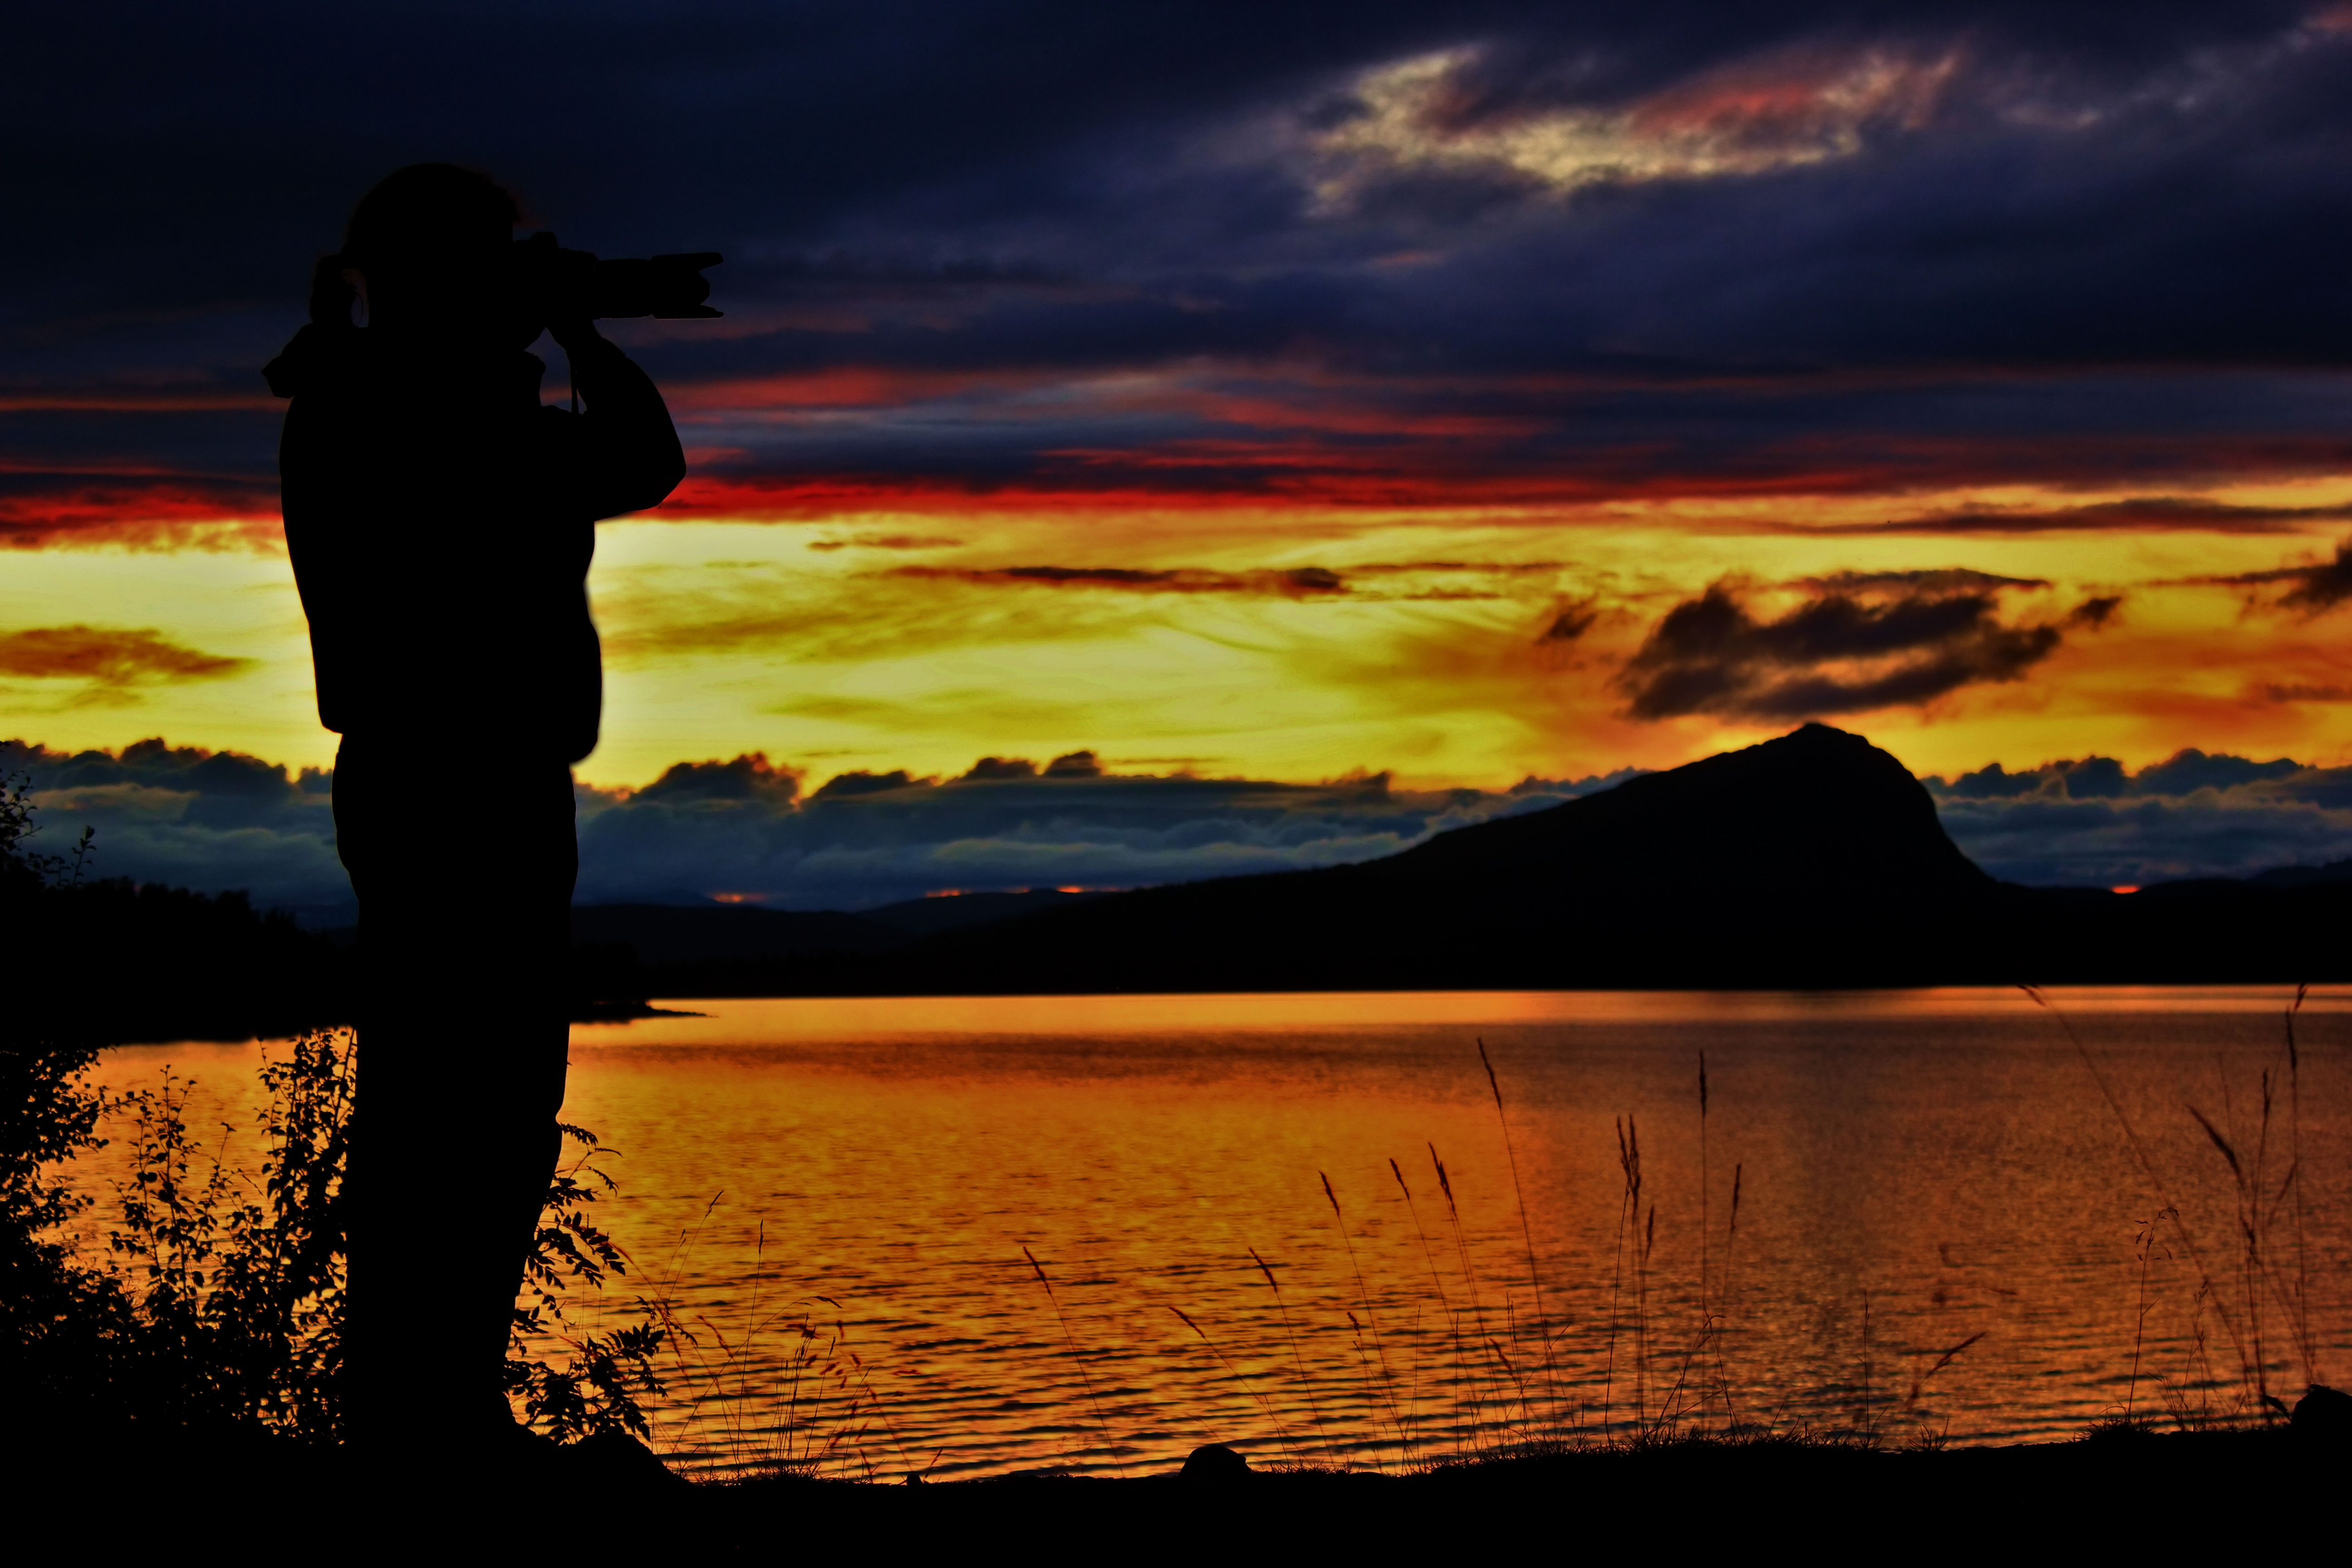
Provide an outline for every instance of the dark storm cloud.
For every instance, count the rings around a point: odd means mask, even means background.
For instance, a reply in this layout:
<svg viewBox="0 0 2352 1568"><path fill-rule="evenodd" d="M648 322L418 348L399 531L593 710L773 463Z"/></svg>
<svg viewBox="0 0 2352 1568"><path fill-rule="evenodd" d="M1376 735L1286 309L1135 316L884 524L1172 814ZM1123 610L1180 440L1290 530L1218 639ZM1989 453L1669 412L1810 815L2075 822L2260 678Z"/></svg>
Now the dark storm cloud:
<svg viewBox="0 0 2352 1568"><path fill-rule="evenodd" d="M2294 5L1408 5L1360 2L1260 9L1050 4L391 7L46 7L16 21L0 110L12 243L0 252L0 470L65 498L16 531L75 527L75 474L125 475L132 510L268 488L270 411L162 406L158 396L250 398L349 203L386 168L423 156L476 161L511 179L567 240L614 254L715 247L725 329L627 328L677 392L861 367L1059 378L1215 364L1241 385L1290 365L1317 373L1304 405L1363 416L1307 435L1215 399L1124 411L927 396L926 416L770 427L708 473L768 485L832 476L1082 484L1392 498L1471 479L1535 495L1687 480L1824 487L2017 478L2147 484L2341 464L2344 395L2330 375L2352 345L2336 259L2352 228L2352 36ZM1630 152L1605 167L1560 168L1544 139L1565 126ZM2294 526L2291 514L2210 515L2172 526ZM1279 453L1206 450L1273 429L1297 438ZM1985 512L1953 527L2032 527L2035 518ZM1435 61L1403 89L1391 68ZM2086 510L2063 526L2126 525Z"/></svg>
<svg viewBox="0 0 2352 1568"><path fill-rule="evenodd" d="M1653 720L1694 713L1775 721L1926 703L1967 685L2014 680L2058 647L2063 633L2053 626L2011 626L2000 621L1998 593L1982 584L2006 582L1973 573L1922 574L1952 582L1906 583L1907 574L1881 574L1851 580L1773 619L1757 617L1736 585L1720 583L1667 612L1617 678L1633 716ZM1892 596L1865 596L1856 586L1885 587L1895 578Z"/></svg>

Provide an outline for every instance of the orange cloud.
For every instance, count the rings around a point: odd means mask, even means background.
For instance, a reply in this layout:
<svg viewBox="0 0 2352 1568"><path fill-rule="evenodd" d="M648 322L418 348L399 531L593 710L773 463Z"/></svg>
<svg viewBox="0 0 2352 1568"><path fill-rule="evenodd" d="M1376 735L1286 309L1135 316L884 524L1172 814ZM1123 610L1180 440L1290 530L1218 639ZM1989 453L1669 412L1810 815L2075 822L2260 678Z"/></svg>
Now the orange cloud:
<svg viewBox="0 0 2352 1568"><path fill-rule="evenodd" d="M0 634L0 676L26 679L79 680L89 684L93 693L87 700L115 700L132 687L215 679L238 674L255 664L250 659L208 654L175 644L153 629L121 629L74 625Z"/></svg>
<svg viewBox="0 0 2352 1568"><path fill-rule="evenodd" d="M911 565L895 569L893 576L950 580L976 584L1091 588L1149 594L1231 593L1303 598L1347 593L1347 585L1339 574L1318 566L1235 573L1193 569L1154 570L1108 567L1020 566L1005 568L956 568Z"/></svg>

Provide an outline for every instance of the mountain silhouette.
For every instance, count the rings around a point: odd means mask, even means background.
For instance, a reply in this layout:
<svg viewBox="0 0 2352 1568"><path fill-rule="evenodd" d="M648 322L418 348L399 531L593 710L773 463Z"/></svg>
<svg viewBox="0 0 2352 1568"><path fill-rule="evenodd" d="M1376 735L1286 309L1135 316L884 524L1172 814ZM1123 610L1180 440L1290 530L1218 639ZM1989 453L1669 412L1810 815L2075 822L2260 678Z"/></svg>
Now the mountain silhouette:
<svg viewBox="0 0 2352 1568"><path fill-rule="evenodd" d="M1400 854L1356 865L1091 895L1049 889L923 899L852 913L709 905L587 905L572 910L572 983L579 1017L628 1017L650 997L1350 989L1831 987L2015 984L2290 984L2352 980L2352 863L2149 886L2137 893L2005 885L1970 863L1943 831L1931 796L1895 759L1858 736L1816 724L1758 745L1635 780L1546 810L1455 829ZM45 889L23 876L0 879L27 984L18 999L43 1028L102 1043L278 1035L352 1016L351 952L243 900L117 881Z"/></svg>
<svg viewBox="0 0 2352 1568"><path fill-rule="evenodd" d="M1976 947L2003 899L2000 886L1965 858L1942 829L1931 797L1897 761L1858 736L1814 723L1790 734L1524 816L1454 829L1405 852L1359 865L1190 883L1116 895L1085 906L945 933L877 961L874 977L892 988L993 992L1070 989L1078 974L1101 990L1517 986L1790 986L1930 984L1951 978L1956 942Z"/></svg>
<svg viewBox="0 0 2352 1568"><path fill-rule="evenodd" d="M1078 900L1021 895L1010 906L942 898L795 928L798 938L757 951L734 938L695 961L630 972L635 994L1139 993L1219 990L1550 988L1797 988L2037 983L2253 983L2330 979L2347 965L2337 936L2352 909L2352 884L2336 879L2171 883L2126 897L2099 889L2031 889L2000 882L1969 861L1943 830L1932 797L1898 761L1856 734L1811 723L1790 734L1523 816L1454 829L1398 855L1355 865L1159 887ZM721 923L746 911L707 909L698 918ZM624 976L607 973L601 994L615 994Z"/></svg>

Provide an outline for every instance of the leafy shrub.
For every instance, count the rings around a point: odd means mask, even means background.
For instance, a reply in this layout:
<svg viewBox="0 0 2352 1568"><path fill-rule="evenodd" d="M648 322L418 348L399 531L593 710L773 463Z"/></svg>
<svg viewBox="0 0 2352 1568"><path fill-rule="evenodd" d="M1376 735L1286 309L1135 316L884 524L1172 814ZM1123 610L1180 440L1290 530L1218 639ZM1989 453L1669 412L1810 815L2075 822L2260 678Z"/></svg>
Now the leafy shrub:
<svg viewBox="0 0 2352 1568"><path fill-rule="evenodd" d="M248 1173L226 1159L231 1126L209 1152L187 1124L191 1083L166 1070L159 1086L116 1096L88 1082L106 1032L90 1028L70 986L19 982L0 994L0 1401L35 1429L255 1426L303 1442L333 1443L343 1429L338 1392L348 1296L341 1200L348 1159L355 1048L349 1029L311 1030L262 1066L261 1163ZM611 1430L647 1432L638 1397L662 1390L652 1358L663 1341L658 1308L642 1303L647 1321L601 1334L570 1334L565 1293L626 1272L626 1258L590 1217L591 1205L614 1184L593 1163L598 1141L582 1128L564 1127L583 1152L551 1184L516 1312L505 1383L528 1420L563 1440ZM89 835L71 861L28 852L32 807L23 785L0 781L0 932L21 933L54 921L57 900L76 894ZM72 1226L97 1203L63 1175L68 1161L109 1146L100 1129L118 1121L131 1144L131 1178L117 1187L120 1219L98 1261ZM530 1348L551 1337L570 1352L559 1369Z"/></svg>
<svg viewBox="0 0 2352 1568"><path fill-rule="evenodd" d="M125 1096L135 1171L120 1193L122 1226L111 1233L106 1278L131 1305L142 1407L176 1424L254 1423L310 1442L333 1442L342 1427L337 1392L348 1294L339 1204L346 1167L354 1053L350 1031L323 1031L297 1038L285 1058L266 1060L259 1078L269 1097L261 1129L266 1147L257 1178L233 1169L220 1152L205 1162L187 1123L188 1085L167 1072L160 1088ZM583 1152L551 1183L516 1313L505 1382L529 1421L563 1441L608 1430L647 1432L638 1396L662 1388L653 1361L664 1331L650 1321L594 1335L568 1333L566 1293L626 1272L626 1258L590 1215L591 1205L614 1184L594 1164L594 1135L568 1124L563 1131ZM532 1344L551 1337L570 1352L561 1369L532 1352Z"/></svg>

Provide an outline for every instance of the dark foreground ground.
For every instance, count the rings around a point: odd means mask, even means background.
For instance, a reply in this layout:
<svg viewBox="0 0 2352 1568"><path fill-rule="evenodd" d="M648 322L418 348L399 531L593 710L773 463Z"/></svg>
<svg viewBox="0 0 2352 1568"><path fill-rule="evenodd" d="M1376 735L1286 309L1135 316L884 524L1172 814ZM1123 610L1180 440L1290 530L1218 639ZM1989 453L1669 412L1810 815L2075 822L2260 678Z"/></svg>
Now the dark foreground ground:
<svg viewBox="0 0 2352 1568"><path fill-rule="evenodd" d="M10 1511L136 1531L139 1515L182 1523L234 1516L256 1546L273 1537L305 1561L506 1543L543 1561L592 1561L613 1550L677 1558L965 1561L1003 1557L1094 1562L1391 1558L1405 1552L1482 1563L1502 1552L1557 1558L1596 1552L1933 1559L2092 1549L2110 1557L2172 1557L2192 1540L2273 1556L2341 1558L2352 1445L2282 1426L2274 1430L2129 1436L2046 1445L1905 1453L1786 1442L1682 1443L1638 1451L1583 1451L1447 1467L1412 1475L1261 1472L1097 1479L1042 1476L921 1485L847 1483L786 1477L692 1486L653 1470L642 1450L506 1467L431 1467L386 1487L309 1453L56 1456L15 1478L27 1487Z"/></svg>

